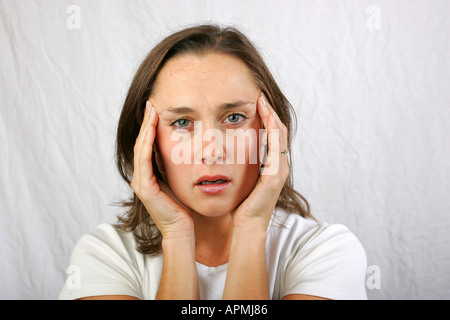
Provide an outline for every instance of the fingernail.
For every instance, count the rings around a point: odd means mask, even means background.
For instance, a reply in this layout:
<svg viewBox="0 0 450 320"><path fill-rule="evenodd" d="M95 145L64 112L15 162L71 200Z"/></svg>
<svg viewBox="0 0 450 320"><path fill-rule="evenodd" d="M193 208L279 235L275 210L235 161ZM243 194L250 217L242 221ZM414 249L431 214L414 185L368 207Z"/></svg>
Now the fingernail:
<svg viewBox="0 0 450 320"><path fill-rule="evenodd" d="M152 125L152 123L154 120L154 115L155 111L153 105L150 110L149 118L147 128L146 128L148 132Z"/></svg>
<svg viewBox="0 0 450 320"><path fill-rule="evenodd" d="M263 107L264 105L267 109L268 103L267 99L264 93L262 91L261 94L261 100L263 104Z"/></svg>

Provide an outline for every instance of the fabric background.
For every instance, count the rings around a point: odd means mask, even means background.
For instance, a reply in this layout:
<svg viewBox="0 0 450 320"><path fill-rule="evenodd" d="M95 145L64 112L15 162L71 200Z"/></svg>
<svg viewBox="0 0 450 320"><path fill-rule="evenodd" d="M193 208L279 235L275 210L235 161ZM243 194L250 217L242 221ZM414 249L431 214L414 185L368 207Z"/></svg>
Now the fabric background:
<svg viewBox="0 0 450 320"><path fill-rule="evenodd" d="M314 216L330 223L342 223L355 233L365 248L368 256L368 295L370 299L450 299L450 199L450 18L450 2L446 0L315 0L268 1L90 0L0 0L0 220L0 299L55 299L65 280L71 249L80 236L103 222L114 223L121 210L114 203L127 197L130 191L120 179L114 164L114 144L116 125L131 78L147 52L159 41L172 32L193 24L209 22L236 26L250 37L263 54L276 79L296 110L299 122L293 150L296 188L309 200Z"/></svg>

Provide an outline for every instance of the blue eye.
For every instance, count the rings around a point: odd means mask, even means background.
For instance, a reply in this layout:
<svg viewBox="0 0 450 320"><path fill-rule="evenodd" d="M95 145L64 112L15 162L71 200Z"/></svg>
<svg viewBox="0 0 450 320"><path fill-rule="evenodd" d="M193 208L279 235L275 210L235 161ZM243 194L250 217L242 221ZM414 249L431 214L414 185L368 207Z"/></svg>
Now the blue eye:
<svg viewBox="0 0 450 320"><path fill-rule="evenodd" d="M189 126L190 121L186 119L179 119L171 123L171 126L175 126L176 125L177 127L184 128L188 126Z"/></svg>
<svg viewBox="0 0 450 320"><path fill-rule="evenodd" d="M227 118L228 121L229 119L229 122L234 123L238 123L241 117L242 118L246 119L246 117L244 115L233 113L235 114L230 114Z"/></svg>

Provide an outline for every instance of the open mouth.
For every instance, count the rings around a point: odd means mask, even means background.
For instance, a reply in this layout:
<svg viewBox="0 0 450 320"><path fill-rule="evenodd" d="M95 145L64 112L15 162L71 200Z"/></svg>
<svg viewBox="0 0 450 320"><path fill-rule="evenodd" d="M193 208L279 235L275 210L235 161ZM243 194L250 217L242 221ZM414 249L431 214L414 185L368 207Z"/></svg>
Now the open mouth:
<svg viewBox="0 0 450 320"><path fill-rule="evenodd" d="M219 184L227 182L229 180L217 179L219 180L211 181L202 181L198 184L201 185L215 184Z"/></svg>
<svg viewBox="0 0 450 320"><path fill-rule="evenodd" d="M217 194L222 192L227 188L231 181L228 177L224 176L215 175L213 176L204 176L198 179L195 185L200 191L208 195L212 195Z"/></svg>

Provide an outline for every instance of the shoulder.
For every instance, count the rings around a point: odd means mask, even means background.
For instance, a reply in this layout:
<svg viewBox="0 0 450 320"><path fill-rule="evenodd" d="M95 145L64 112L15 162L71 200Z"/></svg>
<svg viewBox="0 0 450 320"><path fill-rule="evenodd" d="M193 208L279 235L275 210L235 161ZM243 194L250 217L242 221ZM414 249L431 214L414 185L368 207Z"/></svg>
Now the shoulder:
<svg viewBox="0 0 450 320"><path fill-rule="evenodd" d="M136 242L132 233L133 232L123 232L116 229L113 225L104 223L97 226L96 228L82 236L74 246L71 257L71 264L85 262L99 262L110 263L113 259L117 264L120 261L135 265L138 259L142 259L136 249Z"/></svg>
<svg viewBox="0 0 450 320"><path fill-rule="evenodd" d="M82 236L73 248L70 260L70 267L77 271L76 278L69 274L59 298L62 299L74 299L91 296L117 294L125 295L142 298L142 286L146 264L146 257L136 250L136 242L132 232L122 232L118 230L111 224L101 224L90 232Z"/></svg>
<svg viewBox="0 0 450 320"><path fill-rule="evenodd" d="M357 237L345 226L341 224L330 224L303 218L295 214L289 214L281 210L277 210L270 225L269 236L274 243L270 244L273 250L279 253L279 266L281 266L282 280L280 298L284 295L292 293L313 295L333 299L365 299L366 256L365 251Z"/></svg>
<svg viewBox="0 0 450 320"><path fill-rule="evenodd" d="M104 250L108 248L112 250L119 251L134 252L135 250L136 242L132 233L130 232L123 232L118 230L111 224L104 223L99 225L94 229L81 237L75 246L74 251L87 249L94 250Z"/></svg>
<svg viewBox="0 0 450 320"><path fill-rule="evenodd" d="M273 216L269 229L269 237L284 242L285 245L289 244L295 251L303 250L319 247L323 250L327 247L334 249L341 248L345 251L350 248L358 250L364 251L361 244L355 235L345 226L341 224L329 224L325 222L320 222L310 219L306 219L296 214L288 213L283 210L277 209Z"/></svg>

